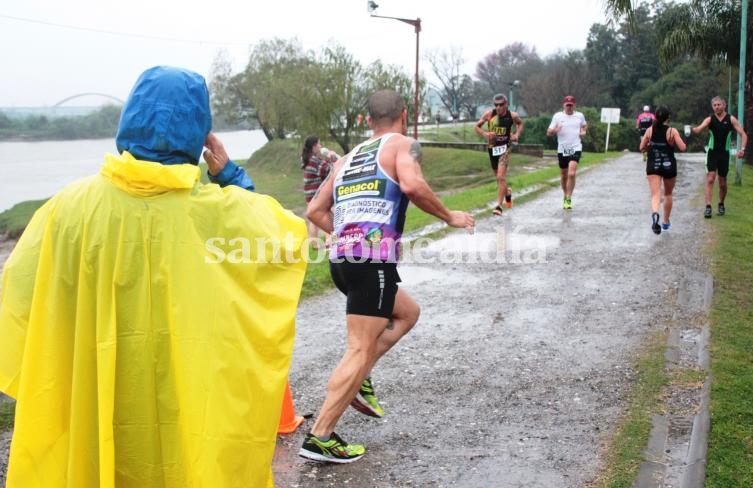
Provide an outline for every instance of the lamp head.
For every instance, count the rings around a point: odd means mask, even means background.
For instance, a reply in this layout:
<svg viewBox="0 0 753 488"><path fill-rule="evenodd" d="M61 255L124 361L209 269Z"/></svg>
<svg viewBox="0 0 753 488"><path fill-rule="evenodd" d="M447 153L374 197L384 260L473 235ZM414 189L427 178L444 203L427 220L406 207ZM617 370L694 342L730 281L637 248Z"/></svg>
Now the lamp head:
<svg viewBox="0 0 753 488"><path fill-rule="evenodd" d="M373 13L379 6L372 0L368 0L367 3L367 9L369 13Z"/></svg>

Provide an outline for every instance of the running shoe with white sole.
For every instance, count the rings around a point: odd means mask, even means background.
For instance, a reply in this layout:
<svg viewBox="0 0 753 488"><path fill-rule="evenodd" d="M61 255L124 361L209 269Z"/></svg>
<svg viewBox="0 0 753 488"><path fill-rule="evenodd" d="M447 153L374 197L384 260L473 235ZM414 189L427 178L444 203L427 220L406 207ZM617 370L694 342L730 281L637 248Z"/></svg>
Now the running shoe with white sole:
<svg viewBox="0 0 753 488"><path fill-rule="evenodd" d="M718 205L718 210L717 215L720 216L724 216L726 211L724 203L721 203L721 201Z"/></svg>
<svg viewBox="0 0 753 488"><path fill-rule="evenodd" d="M354 462L362 457L365 453L365 449L363 445L357 444L349 444L333 432L328 440L322 441L311 433L307 434L299 451L299 456L308 459L321 462L328 462L341 464Z"/></svg>
<svg viewBox="0 0 753 488"><path fill-rule="evenodd" d="M374 393L374 389L370 378L364 379L356 396L350 404L353 408L366 415L378 418L382 418L384 415L384 411Z"/></svg>

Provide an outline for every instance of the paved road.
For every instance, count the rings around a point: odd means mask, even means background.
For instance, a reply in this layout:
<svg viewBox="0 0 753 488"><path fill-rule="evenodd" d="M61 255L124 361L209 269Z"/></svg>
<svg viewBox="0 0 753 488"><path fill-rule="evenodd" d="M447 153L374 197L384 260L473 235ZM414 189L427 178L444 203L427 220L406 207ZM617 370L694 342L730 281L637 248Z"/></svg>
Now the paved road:
<svg viewBox="0 0 753 488"><path fill-rule="evenodd" d="M580 174L573 197L573 211L561 210L561 190L557 187L499 217L482 218L473 239L458 231L420 251L420 263L403 262L399 267L404 286L424 308L418 325L373 371L374 384L388 414L378 421L348 410L336 429L348 441L365 443L367 456L352 465L321 465L302 461L296 454L311 419L292 435L279 437L275 461L276 482L279 487L343 486L398 487L584 487L598 475L603 449L613 433L634 376L632 361L643 339L682 322L685 331L698 331L704 322L703 296L708 266L700 252L713 222L703 220L700 196L703 174L700 155L687 155L680 164L671 231L658 236L651 233L649 195L640 154L628 154ZM315 413L323 399L327 379L344 346L344 299L336 292L303 302L298 313L296 346L290 378L297 414Z"/></svg>

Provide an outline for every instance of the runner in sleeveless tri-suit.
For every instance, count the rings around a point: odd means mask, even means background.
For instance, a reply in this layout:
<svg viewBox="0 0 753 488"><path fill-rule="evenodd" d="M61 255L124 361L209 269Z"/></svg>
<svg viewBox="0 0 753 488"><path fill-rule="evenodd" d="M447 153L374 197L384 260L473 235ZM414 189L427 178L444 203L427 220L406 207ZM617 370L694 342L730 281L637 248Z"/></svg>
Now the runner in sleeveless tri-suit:
<svg viewBox="0 0 753 488"><path fill-rule="evenodd" d="M652 127L648 128L640 144L640 150L647 154L646 174L651 194L652 216L652 230L656 235L671 228L670 216L673 205L673 189L675 185L677 173L677 162L675 156L675 150L686 151L686 145L677 130L668 126L670 112L667 107L659 106L656 111L655 121ZM662 185L664 189L663 202L663 219L660 226L659 219L660 193Z"/></svg>
<svg viewBox="0 0 753 488"><path fill-rule="evenodd" d="M443 220L453 227L473 229L474 219L469 213L448 210L427 184L421 172L421 148L419 142L404 135L407 128L407 112L403 98L393 90L381 90L370 97L368 123L373 132L372 138L359 145L339 161L308 206L307 215L317 226L331 233L330 270L335 285L346 295L347 347L342 359L327 358L327 363L337 363L328 383L327 394L318 416L298 453L307 459L338 463L354 462L365 454L363 445L345 443L334 431L337 422L348 405L369 416L382 417L384 412L375 395L370 372L375 363L414 326L419 316L419 306L399 285L397 266L406 208L409 200L422 210Z"/></svg>
<svg viewBox="0 0 753 488"><path fill-rule="evenodd" d="M494 215L501 215L503 200L507 208L512 208L512 199L511 190L507 184L506 175L509 163L509 156L512 143L517 142L522 134L524 123L517 113L509 110L507 98L502 94L498 94L493 97L494 108L485 112L476 124L474 129L479 136L483 137L487 140L490 163L498 184L497 204L493 211ZM512 126L516 126L516 131L512 132ZM484 125L488 125L485 130Z"/></svg>
<svg viewBox="0 0 753 488"><path fill-rule="evenodd" d="M692 134L700 134L707 126L710 131L709 141L706 148L706 170L705 203L704 218L712 218L712 202L714 182L718 175L719 187L718 193L719 201L717 214L721 216L726 212L724 202L727 192L727 176L729 169L729 165L732 130L738 132L740 145L736 154L739 158L743 157L747 143L747 136L736 118L726 112L726 101L722 98L718 96L711 99L713 114L706 118L696 127L691 128Z"/></svg>

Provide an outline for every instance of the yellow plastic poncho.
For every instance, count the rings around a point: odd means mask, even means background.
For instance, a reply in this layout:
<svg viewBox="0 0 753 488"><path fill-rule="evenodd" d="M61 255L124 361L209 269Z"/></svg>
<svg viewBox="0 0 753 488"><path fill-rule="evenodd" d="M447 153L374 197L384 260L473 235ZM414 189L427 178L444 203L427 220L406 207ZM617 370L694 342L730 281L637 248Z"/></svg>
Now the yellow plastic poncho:
<svg viewBox="0 0 753 488"><path fill-rule="evenodd" d="M15 427L11 448L7 487L180 487L272 487L271 463L294 338L294 317L306 265L299 254L306 231L304 222L270 198L238 188L198 184L199 168L193 165L167 165L138 161L125 152L122 156L108 155L100 174L69 185L38 210L5 265L0 303L0 390L17 399ZM257 256L256 238L275 240L282 246L276 263L271 243Z"/></svg>

